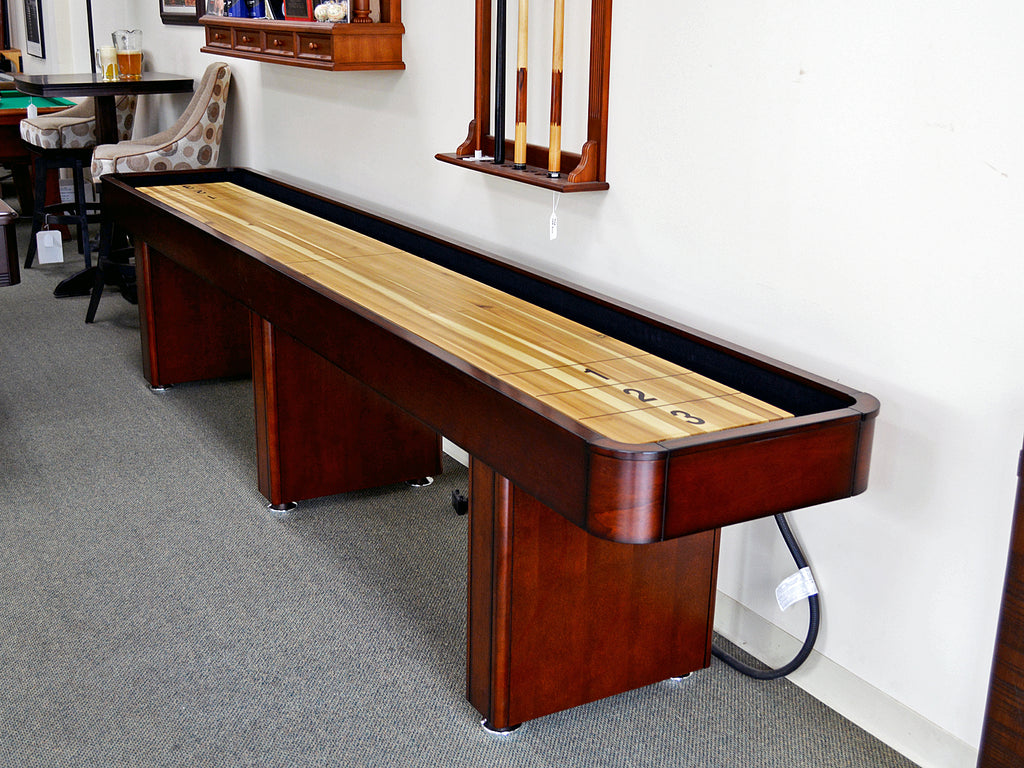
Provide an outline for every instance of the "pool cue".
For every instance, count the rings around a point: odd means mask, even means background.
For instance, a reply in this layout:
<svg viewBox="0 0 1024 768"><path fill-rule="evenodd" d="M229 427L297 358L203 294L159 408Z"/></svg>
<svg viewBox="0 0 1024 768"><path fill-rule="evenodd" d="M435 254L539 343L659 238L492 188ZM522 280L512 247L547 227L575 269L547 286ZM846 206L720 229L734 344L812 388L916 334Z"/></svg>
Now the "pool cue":
<svg viewBox="0 0 1024 768"><path fill-rule="evenodd" d="M496 0L495 58L495 103L494 150L493 155L495 164L502 165L505 160L505 111L506 91L505 76L506 62L506 21L507 17L506 0Z"/></svg>
<svg viewBox="0 0 1024 768"><path fill-rule="evenodd" d="M564 36L564 0L555 0L554 7L553 45L552 60L550 128L549 140L548 176L557 179L560 175L561 143L562 80Z"/></svg>
<svg viewBox="0 0 1024 768"><path fill-rule="evenodd" d="M516 118L513 167L518 170L524 170L526 166L526 138L527 92L528 43L528 18L529 0L519 0L518 33L516 112Z"/></svg>

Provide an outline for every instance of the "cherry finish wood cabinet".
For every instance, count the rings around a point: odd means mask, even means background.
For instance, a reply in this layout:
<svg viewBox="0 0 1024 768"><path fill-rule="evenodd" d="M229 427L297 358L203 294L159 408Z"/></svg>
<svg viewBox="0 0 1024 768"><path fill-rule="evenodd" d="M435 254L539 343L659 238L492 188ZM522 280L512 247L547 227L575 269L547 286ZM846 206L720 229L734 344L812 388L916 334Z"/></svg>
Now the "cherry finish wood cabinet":
<svg viewBox="0 0 1024 768"><path fill-rule="evenodd" d="M402 58L402 39L405 31L401 19L401 0L381 0L380 20L376 22L335 24L305 21L250 19L205 15L199 21L205 27L206 41L201 52L278 64L331 71L374 70L400 70L406 68Z"/></svg>

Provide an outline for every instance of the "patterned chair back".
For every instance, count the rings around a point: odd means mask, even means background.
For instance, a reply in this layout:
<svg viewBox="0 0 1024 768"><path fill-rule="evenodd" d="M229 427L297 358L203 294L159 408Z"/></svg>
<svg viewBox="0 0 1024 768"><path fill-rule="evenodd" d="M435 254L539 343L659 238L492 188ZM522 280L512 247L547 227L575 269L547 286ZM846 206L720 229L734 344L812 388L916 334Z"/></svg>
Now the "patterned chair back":
<svg viewBox="0 0 1024 768"><path fill-rule="evenodd" d="M100 145L93 151L92 174L95 180L106 173L190 169L216 166L223 137L223 126L231 77L230 68L225 62L215 62L207 68L198 88L183 113L171 127L154 135L112 145Z"/></svg>

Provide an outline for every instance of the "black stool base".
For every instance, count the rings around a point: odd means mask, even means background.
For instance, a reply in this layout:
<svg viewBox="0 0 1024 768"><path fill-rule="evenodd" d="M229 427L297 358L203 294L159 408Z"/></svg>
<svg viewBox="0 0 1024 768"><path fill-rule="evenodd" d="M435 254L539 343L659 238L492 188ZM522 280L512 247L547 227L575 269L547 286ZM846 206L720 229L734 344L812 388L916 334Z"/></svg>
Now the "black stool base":
<svg viewBox="0 0 1024 768"><path fill-rule="evenodd" d="M89 267L59 282L55 288L53 293L56 298L65 298L90 295L96 278L97 267Z"/></svg>

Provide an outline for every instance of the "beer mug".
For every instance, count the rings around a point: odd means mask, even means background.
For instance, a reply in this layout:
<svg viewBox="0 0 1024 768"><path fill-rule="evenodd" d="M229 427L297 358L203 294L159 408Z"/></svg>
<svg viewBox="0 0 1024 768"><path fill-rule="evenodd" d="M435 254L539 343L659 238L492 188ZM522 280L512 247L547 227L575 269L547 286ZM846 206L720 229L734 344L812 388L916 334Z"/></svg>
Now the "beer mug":
<svg viewBox="0 0 1024 768"><path fill-rule="evenodd" d="M106 81L113 81L118 79L118 74L116 54L116 48L112 45L108 46L101 46L96 49L96 62L103 80Z"/></svg>
<svg viewBox="0 0 1024 768"><path fill-rule="evenodd" d="M142 65L142 30L117 30L112 33L112 39L116 50L117 64L120 80L136 80L141 79Z"/></svg>

